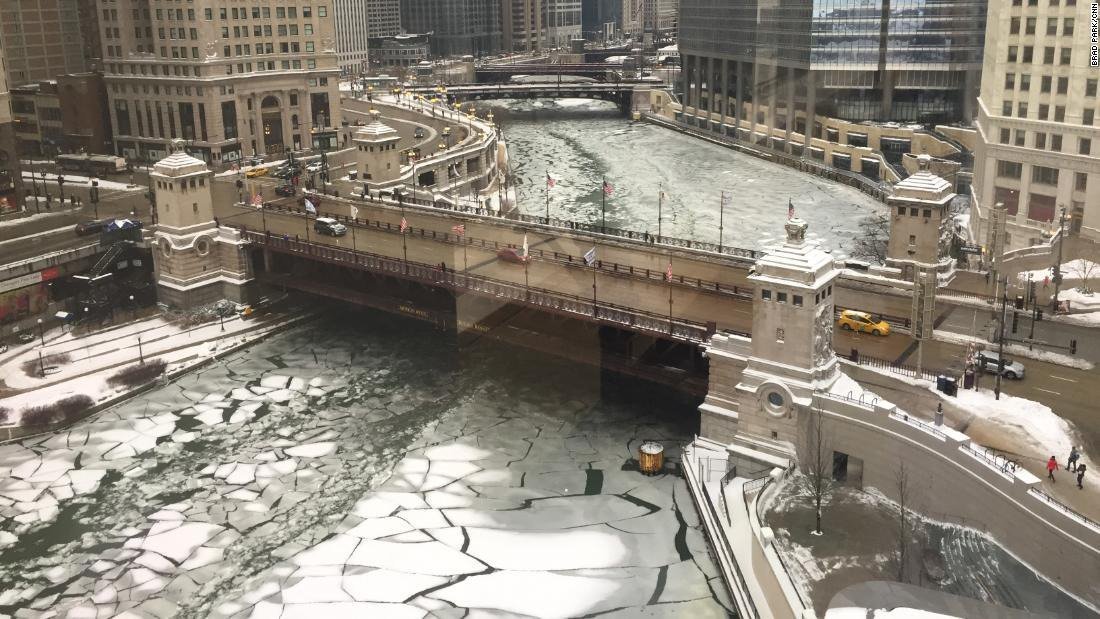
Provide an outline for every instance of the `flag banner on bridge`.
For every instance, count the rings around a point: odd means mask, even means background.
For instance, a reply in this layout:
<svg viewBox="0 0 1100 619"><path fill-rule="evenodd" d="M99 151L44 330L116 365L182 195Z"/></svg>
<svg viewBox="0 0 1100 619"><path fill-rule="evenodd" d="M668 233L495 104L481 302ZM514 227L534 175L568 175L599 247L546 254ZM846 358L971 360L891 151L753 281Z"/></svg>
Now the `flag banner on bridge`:
<svg viewBox="0 0 1100 619"><path fill-rule="evenodd" d="M522 247L523 251L523 256L526 258L529 254L528 236L525 234L523 239L523 243Z"/></svg>
<svg viewBox="0 0 1100 619"><path fill-rule="evenodd" d="M316 215L317 211L315 205L308 198L304 198L304 207L307 213Z"/></svg>
<svg viewBox="0 0 1100 619"><path fill-rule="evenodd" d="M405 233L407 231L408 227L407 221L406 221L405 217L402 217L401 220L400 225L400 229L401 233Z"/></svg>
<svg viewBox="0 0 1100 619"><path fill-rule="evenodd" d="M792 198L789 198L788 213L788 220L794 219L795 215L795 210L793 204Z"/></svg>
<svg viewBox="0 0 1100 619"><path fill-rule="evenodd" d="M546 179L546 183L548 188L553 188L556 184L557 180L551 176L549 172L547 172Z"/></svg>
<svg viewBox="0 0 1100 619"><path fill-rule="evenodd" d="M671 282L672 282L673 276L672 267L671 262L669 262L666 271L665 275L666 277L666 281Z"/></svg>
<svg viewBox="0 0 1100 619"><path fill-rule="evenodd" d="M452 230L455 234L460 236L464 236L465 230L464 224L458 224L460 225L452 226Z"/></svg>
<svg viewBox="0 0 1100 619"><path fill-rule="evenodd" d="M359 210L356 206L351 206L351 215L352 219L356 219L357 221Z"/></svg>
<svg viewBox="0 0 1100 619"><path fill-rule="evenodd" d="M595 263L596 259L596 247L594 246L585 253L583 257L586 265L591 265Z"/></svg>
<svg viewBox="0 0 1100 619"><path fill-rule="evenodd" d="M259 207L263 205L263 197L259 194L253 194L251 201L252 205Z"/></svg>
<svg viewBox="0 0 1100 619"><path fill-rule="evenodd" d="M605 179L602 186L603 193L608 196L612 195L614 189L612 185Z"/></svg>

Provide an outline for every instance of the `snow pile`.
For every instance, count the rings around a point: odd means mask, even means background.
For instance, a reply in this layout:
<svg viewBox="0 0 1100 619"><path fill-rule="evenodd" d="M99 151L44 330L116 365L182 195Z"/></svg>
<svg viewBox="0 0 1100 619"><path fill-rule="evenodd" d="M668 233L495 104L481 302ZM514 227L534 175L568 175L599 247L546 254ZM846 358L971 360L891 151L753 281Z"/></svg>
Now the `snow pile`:
<svg viewBox="0 0 1100 619"><path fill-rule="evenodd" d="M1100 277L1100 263L1081 258L1062 263L1060 269L1063 279L1063 284L1067 284ZM1051 275L1050 268L1027 271L1022 271L1017 276L1020 281L1027 281L1029 274L1033 281L1042 282Z"/></svg>
<svg viewBox="0 0 1100 619"><path fill-rule="evenodd" d="M964 409L1002 428L1020 444L1028 445L1043 458L1054 455L1062 459L1078 441L1076 432L1071 424L1054 413L1049 407L1037 402L1001 393L1000 400L996 400L992 391L985 389L977 390L958 390L957 403Z"/></svg>
<svg viewBox="0 0 1100 619"><path fill-rule="evenodd" d="M1091 312L1100 311L1100 294L1092 293L1085 293L1076 288L1068 288L1059 292L1059 301L1070 301L1070 312Z"/></svg>
<svg viewBox="0 0 1100 619"><path fill-rule="evenodd" d="M910 608L900 607L887 610L850 607L828 609L825 615L825 619L962 619L955 615L949 615Z"/></svg>

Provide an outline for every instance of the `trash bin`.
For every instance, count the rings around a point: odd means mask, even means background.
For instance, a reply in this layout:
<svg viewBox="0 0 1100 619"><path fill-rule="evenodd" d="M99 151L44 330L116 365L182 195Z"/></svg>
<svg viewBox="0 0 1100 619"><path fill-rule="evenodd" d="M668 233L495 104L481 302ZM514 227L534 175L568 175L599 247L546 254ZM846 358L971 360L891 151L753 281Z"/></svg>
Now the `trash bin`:
<svg viewBox="0 0 1100 619"><path fill-rule="evenodd" d="M853 348L851 351L850 356L850 360L854 363L859 363L859 354L858 350Z"/></svg>
<svg viewBox="0 0 1100 619"><path fill-rule="evenodd" d="M647 475L654 475L660 472L663 467L664 455L664 447L660 443L653 441L645 441L639 448L639 468L642 474Z"/></svg>
<svg viewBox="0 0 1100 619"><path fill-rule="evenodd" d="M946 385L947 377L944 375L938 375L936 381L936 387L937 391L941 392L946 393Z"/></svg>
<svg viewBox="0 0 1100 619"><path fill-rule="evenodd" d="M963 378L963 388L968 390L974 388L975 378L975 374L973 370L965 370Z"/></svg>
<svg viewBox="0 0 1100 619"><path fill-rule="evenodd" d="M943 391L946 395L953 396L957 396L957 392L958 388L957 381L954 377L944 377L944 387Z"/></svg>

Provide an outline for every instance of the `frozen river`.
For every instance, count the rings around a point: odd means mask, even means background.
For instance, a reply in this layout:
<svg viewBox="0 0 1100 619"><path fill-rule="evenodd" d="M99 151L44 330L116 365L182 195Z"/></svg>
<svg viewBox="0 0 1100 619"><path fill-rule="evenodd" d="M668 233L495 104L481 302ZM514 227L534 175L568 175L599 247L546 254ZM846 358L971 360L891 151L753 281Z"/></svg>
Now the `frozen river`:
<svg viewBox="0 0 1100 619"><path fill-rule="evenodd" d="M598 372L542 357L482 343L459 353L453 339L425 326L362 310L329 313L324 320L287 332L55 434L0 447L0 614L108 617L131 610L139 616L459 617L468 609L539 616L726 616L726 600L684 483L676 476L644 477L625 466L643 439L660 439L674 456L693 431L693 406L638 385L601 386Z"/></svg>
<svg viewBox="0 0 1100 619"><path fill-rule="evenodd" d="M580 99L555 101L511 101L498 103L493 109L508 143L512 170L518 178L519 204L523 212L544 215L547 172L560 181L551 191L550 215L592 222L600 221L602 179L606 178L615 189L607 201L607 225L657 233L658 190L664 189L663 234L718 243L721 191L730 194L722 223L724 244L756 249L763 248L781 232L790 198L798 216L810 222L810 230L840 254L857 231L859 220L885 206L857 190L652 125L629 122L612 103Z"/></svg>

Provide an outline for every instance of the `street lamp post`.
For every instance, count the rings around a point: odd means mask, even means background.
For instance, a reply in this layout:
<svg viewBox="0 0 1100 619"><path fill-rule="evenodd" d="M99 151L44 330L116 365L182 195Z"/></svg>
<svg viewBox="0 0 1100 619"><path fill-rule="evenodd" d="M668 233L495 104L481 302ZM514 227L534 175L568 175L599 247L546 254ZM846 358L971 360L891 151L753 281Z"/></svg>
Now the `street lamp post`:
<svg viewBox="0 0 1100 619"><path fill-rule="evenodd" d="M220 329L223 333L225 331L224 324L224 314L223 312L219 312L220 325Z"/></svg>
<svg viewBox="0 0 1100 619"><path fill-rule="evenodd" d="M98 214L99 192L98 187L99 183L97 178L93 178L91 181L90 200L93 205L95 219L99 220Z"/></svg>
<svg viewBox="0 0 1100 619"><path fill-rule="evenodd" d="M37 321L37 324L39 332L41 345L44 347L44 338L43 325L43 321L40 317Z"/></svg>
<svg viewBox="0 0 1100 619"><path fill-rule="evenodd" d="M57 178L57 182L59 190L59 207L63 207L64 200L65 198L63 188L65 181L64 177L59 174Z"/></svg>
<svg viewBox="0 0 1100 619"><path fill-rule="evenodd" d="M144 364L144 360L142 346L141 336L139 334L137 337L137 341L139 352L139 363L143 365Z"/></svg>

